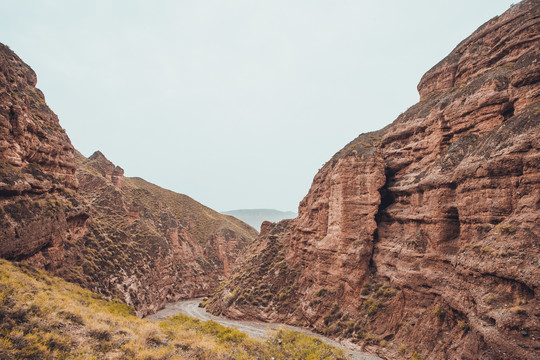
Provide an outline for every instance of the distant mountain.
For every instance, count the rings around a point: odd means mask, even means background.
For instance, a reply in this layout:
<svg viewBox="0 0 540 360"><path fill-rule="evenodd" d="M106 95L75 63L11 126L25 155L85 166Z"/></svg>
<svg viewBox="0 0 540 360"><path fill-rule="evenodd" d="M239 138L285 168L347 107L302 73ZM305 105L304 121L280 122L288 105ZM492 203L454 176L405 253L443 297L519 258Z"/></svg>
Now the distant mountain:
<svg viewBox="0 0 540 360"><path fill-rule="evenodd" d="M222 214L234 216L258 230L260 230L260 227L263 221L279 222L284 219L291 219L296 217L297 213L290 211L281 211L273 209L239 209L237 210L233 210L222 212Z"/></svg>

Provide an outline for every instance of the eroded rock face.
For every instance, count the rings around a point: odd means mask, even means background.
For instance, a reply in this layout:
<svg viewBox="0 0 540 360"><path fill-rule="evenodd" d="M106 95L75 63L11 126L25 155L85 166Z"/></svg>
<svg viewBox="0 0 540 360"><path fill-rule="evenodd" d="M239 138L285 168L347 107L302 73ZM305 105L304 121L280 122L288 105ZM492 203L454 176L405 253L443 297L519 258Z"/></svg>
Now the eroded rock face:
<svg viewBox="0 0 540 360"><path fill-rule="evenodd" d="M333 157L316 175L309 193L299 205L299 218L274 225L265 224L259 240L250 246L248 256L237 265L230 279L207 304L212 311L239 318L253 317L313 327L326 334L351 339L380 354L409 359L416 350L424 359L531 359L540 356L539 294L540 182L540 1L524 1L481 27L423 77L418 88L422 99L388 126L378 132L361 135Z"/></svg>
<svg viewBox="0 0 540 360"><path fill-rule="evenodd" d="M77 219L85 218L85 210L78 202L74 194L78 184L76 179L72 145L64 131L60 126L56 115L46 106L43 94L35 87L37 81L35 73L8 48L0 43L0 256L10 259L23 259L41 252L51 253L51 257L57 257L65 241L73 235L72 230Z"/></svg>
<svg viewBox="0 0 540 360"><path fill-rule="evenodd" d="M137 178L125 178L123 169L111 163L99 151L87 159L74 150L57 117L47 106L42 93L35 86L37 81L35 73L7 47L0 45L0 256L12 260L26 261L111 298L116 298L134 306L139 315L145 315L161 308L165 302L210 294L228 274L241 249L257 235L256 230L233 218L222 215L198 203L189 197L166 190Z"/></svg>

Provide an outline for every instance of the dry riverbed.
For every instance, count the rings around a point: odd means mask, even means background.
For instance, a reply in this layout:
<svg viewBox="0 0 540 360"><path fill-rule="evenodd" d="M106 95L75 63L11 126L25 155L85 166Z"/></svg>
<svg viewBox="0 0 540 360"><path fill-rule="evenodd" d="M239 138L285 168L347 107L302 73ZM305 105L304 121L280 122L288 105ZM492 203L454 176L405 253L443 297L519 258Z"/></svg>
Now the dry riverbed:
<svg viewBox="0 0 540 360"><path fill-rule="evenodd" d="M222 325L235 328L253 337L262 338L267 334L269 329L274 330L282 327L318 338L332 345L345 350L353 360L381 360L377 356L365 353L360 351L358 346L347 342L340 343L331 339L302 328L276 323L268 323L256 321L245 321L233 320L222 317L215 316L208 313L204 308L198 307L202 299L191 299L167 304L165 308L152 315L148 316L146 319L153 321L163 320L171 316L181 313L204 321L211 320L215 321Z"/></svg>

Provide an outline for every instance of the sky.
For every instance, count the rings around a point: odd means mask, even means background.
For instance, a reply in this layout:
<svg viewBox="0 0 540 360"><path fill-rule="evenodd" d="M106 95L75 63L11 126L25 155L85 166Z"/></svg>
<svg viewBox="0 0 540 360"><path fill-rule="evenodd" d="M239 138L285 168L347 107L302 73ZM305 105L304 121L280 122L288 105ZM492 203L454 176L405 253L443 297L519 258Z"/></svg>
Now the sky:
<svg viewBox="0 0 540 360"><path fill-rule="evenodd" d="M382 128L419 100L416 88L420 77L484 22L508 9L513 2L498 0L323 1L319 0L169 0L154 1L120 0L0 0L0 42L6 44L37 72L39 88L44 92L47 103L57 115L76 149L88 157L97 149L125 170L125 176L138 176L158 185L187 195L219 211L255 208L268 208L297 211L298 203L307 193L315 174L334 154L361 133Z"/></svg>

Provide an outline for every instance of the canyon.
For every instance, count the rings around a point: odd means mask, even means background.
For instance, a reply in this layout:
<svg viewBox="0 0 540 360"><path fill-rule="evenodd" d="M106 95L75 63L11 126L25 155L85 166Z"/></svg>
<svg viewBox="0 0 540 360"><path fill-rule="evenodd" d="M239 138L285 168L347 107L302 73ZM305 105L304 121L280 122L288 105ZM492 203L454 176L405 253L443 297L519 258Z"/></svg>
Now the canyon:
<svg viewBox="0 0 540 360"><path fill-rule="evenodd" d="M12 303L14 298L25 300L32 291L26 281L39 288L40 299L53 292L60 299L77 298L78 313L62 321L99 344L101 353L111 352L112 338L127 342L126 335L105 320L109 340L98 339L85 306L98 302L106 319L119 308L128 315L122 322L151 326L135 319L129 307L104 300L124 302L140 317L152 314L171 302L207 296L202 305L211 313L233 319L284 323L311 329L326 336L353 343L383 358L411 359L532 359L540 357L540 312L539 308L540 256L540 0L525 0L484 24L423 76L418 85L420 100L383 129L358 136L335 155L319 170L294 219L262 223L260 233L240 220L215 211L182 194L167 190L140 178L124 176L124 171L98 150L88 158L75 150L53 111L47 106L33 70L5 45L0 44L0 255L2 272L0 288L13 295L0 297L0 319L16 339L27 318L42 313L55 322L64 313L48 311L52 297L35 307ZM177 348L166 341L156 343L143 333L140 340L151 348L171 346L170 353L198 353L194 344ZM187 319L173 319L187 325L191 334L205 326ZM49 276L35 268L45 270L76 285ZM153 329L161 340L169 336L162 330ZM50 326L42 321L40 331Z"/></svg>
<svg viewBox="0 0 540 360"><path fill-rule="evenodd" d="M300 204L297 218L276 223L263 223L259 237L239 259L231 275L204 304L210 312L236 319L255 319L309 327L328 336L349 339L380 355L393 358L452 359L534 359L540 355L539 270L540 256L540 1L523 1L484 24L423 76L418 85L420 100L383 129L358 136L330 159L315 176L311 188Z"/></svg>

